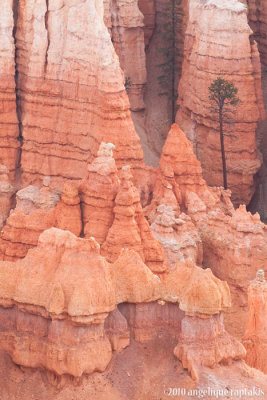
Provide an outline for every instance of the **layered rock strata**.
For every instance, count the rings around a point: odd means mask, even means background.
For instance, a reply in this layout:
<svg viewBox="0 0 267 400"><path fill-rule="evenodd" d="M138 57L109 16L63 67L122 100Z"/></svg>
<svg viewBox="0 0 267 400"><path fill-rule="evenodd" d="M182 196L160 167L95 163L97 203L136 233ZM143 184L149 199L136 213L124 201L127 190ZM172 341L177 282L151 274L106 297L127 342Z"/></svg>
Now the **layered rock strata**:
<svg viewBox="0 0 267 400"><path fill-rule="evenodd" d="M0 97L1 101L0 114L0 136L1 140L0 157L0 164L4 164L9 170L9 176L13 181L15 177L15 170L19 162L19 149L20 145L19 138L19 128L17 114L15 78L15 47L13 33L14 26L13 7L13 0L5 0L2 5L3 7L0 18Z"/></svg>
<svg viewBox="0 0 267 400"><path fill-rule="evenodd" d="M155 11L156 13L155 6L155 0L138 0L138 5L140 10L144 16L144 30L145 46L148 46L153 33L153 31L155 27Z"/></svg>
<svg viewBox="0 0 267 400"><path fill-rule="evenodd" d="M215 275L222 279L227 281L231 290L233 306L229 314L225 315L226 326L231 333L235 333L238 337L242 337L244 333L248 301L247 292L249 283L255 275L259 265L266 271L267 267L266 263L267 255L267 230L265 225L261 222L258 214L252 215L245 210L245 207L241 207L234 212L232 216L226 216L219 212L210 212L204 225L200 222L198 225L203 243L204 264L211 267Z"/></svg>
<svg viewBox="0 0 267 400"><path fill-rule="evenodd" d="M252 367L260 369L267 375L266 356L267 358L267 283L264 277L264 270L258 270L257 273L256 278L250 283L248 291L248 300L249 310L246 329L243 339L243 343L247 351L246 358L246 362Z"/></svg>
<svg viewBox="0 0 267 400"><path fill-rule="evenodd" d="M141 167L143 155L139 140L130 117L129 102L124 86L124 78L107 29L103 22L103 6L102 2L76 0L72 2L53 2L43 0L34 4L23 0L18 3L18 18L16 26L16 39L18 80L17 85L21 115L23 141L21 165L23 171L22 178L24 186L40 182L45 175L50 176L55 185L61 184L63 179L79 180L85 176L87 162L93 159L102 140L107 142L111 141L116 145L115 156L119 167L125 163L132 165L134 170Z"/></svg>
<svg viewBox="0 0 267 400"><path fill-rule="evenodd" d="M241 101L231 117L231 122L225 124L225 145L229 187L232 192L232 201L236 204L244 203L248 204L254 192L254 186L253 177L260 167L261 162L257 149L255 133L258 121L265 118L261 88L261 73L258 50L256 44L250 40L251 30L248 25L246 7L236 0L227 0L222 3L216 0L209 1L191 0L189 6L189 18L186 31L182 77L179 84L179 109L176 119L194 146L194 150L203 167L204 178L210 186L220 186L222 182L222 167L218 123L215 116L210 111L209 86L217 78L219 70L221 77L234 83L238 90L238 95Z"/></svg>
<svg viewBox="0 0 267 400"><path fill-rule="evenodd" d="M249 14L248 12L249 22L251 27L253 31L255 40L257 41L261 57L261 61L265 67L267 65L267 3L263 0L248 0L248 8Z"/></svg>
<svg viewBox="0 0 267 400"><path fill-rule="evenodd" d="M101 249L101 253L111 262L115 261L120 253L122 247L133 249L140 255L143 260L151 269L154 273L161 273L165 271L167 267L163 262L164 258L162 248L160 244L153 235L148 223L143 214L139 194L132 182L132 175L128 167L123 167L121 174L121 184L115 199L113 212L114 214L114 219Z"/></svg>
<svg viewBox="0 0 267 400"><path fill-rule="evenodd" d="M222 315L216 315L209 319L186 317L182 320L181 331L178 344L174 350L174 354L181 360L184 367L188 369L195 380L199 380L199 374L198 370L201 365L213 368L216 364L221 363L225 364L230 362L234 359L241 359L245 357L246 353L245 349L242 344L232 337L225 331L222 319Z"/></svg>
<svg viewBox="0 0 267 400"><path fill-rule="evenodd" d="M12 198L15 191L15 189L11 184L9 180L9 170L4 165L0 165L0 228L2 228L8 216L12 206Z"/></svg>
<svg viewBox="0 0 267 400"><path fill-rule="evenodd" d="M37 247L30 250L25 258L14 263L6 261L0 262L0 348L6 351L17 364L33 368L42 368L58 376L70 375L77 378L84 373L90 374L94 371L104 371L111 358L113 350L120 351L129 344L129 332L136 329L136 338L141 341L149 339L152 326L157 326L158 317L162 319L165 313L152 313L148 323L136 322L136 316L131 319L125 308L126 303L146 304L147 311L155 309L154 305L156 300L161 304L169 301L173 306L166 306L165 319L169 319L169 324L178 329L181 325L181 319L185 313L193 318L198 314L201 318L210 319L230 306L229 289L226 282L222 282L213 276L210 270L205 271L191 263L180 263L161 281L143 262L138 254L133 250L123 250L114 264L109 264L100 254L100 245L93 239L81 239L69 232L51 228L40 235ZM241 357L237 350L231 352L233 358ZM227 352L222 341L221 353ZM218 359L213 357L213 362L217 364ZM123 307L116 308L121 302Z"/></svg>
<svg viewBox="0 0 267 400"><path fill-rule="evenodd" d="M29 250L37 245L40 234L47 229L53 226L62 229L68 230L78 236L80 235L82 227L81 211L80 206L80 199L78 195L78 188L72 183L65 183L61 196L61 201L59 195L51 190L48 186L44 186L40 189L34 186L30 186L17 192L16 196L17 202L16 208L10 214L0 234L0 260L14 261L25 256Z"/></svg>
<svg viewBox="0 0 267 400"><path fill-rule="evenodd" d="M254 277L259 264L266 270L267 245L266 226L261 222L258 213L253 216L243 206L235 211L230 200L230 192L219 188L209 188L203 179L201 167L193 151L192 145L178 126L173 124L163 149L156 181L151 202L144 210L150 223L152 231L161 242L165 252L165 256L171 265L181 259L181 249L176 245L183 243L182 231L175 229L175 219L180 223L186 214L187 228L191 232L190 239L187 243L188 247L182 251L184 258L197 259L199 264L203 263L207 267L211 268L215 275L229 283L233 301L231 312L226 314L225 318L227 330L241 338L244 334L247 306L247 290L250 280Z"/></svg>
<svg viewBox="0 0 267 400"><path fill-rule="evenodd" d="M144 90L146 82L146 61L144 35L144 16L140 11L138 5L138 0L104 0L105 11L104 16L105 24L109 29L114 47L119 58L121 67L124 72L126 87L129 98L132 111L139 111L145 108L144 99ZM149 16L145 22L151 24L152 22Z"/></svg>

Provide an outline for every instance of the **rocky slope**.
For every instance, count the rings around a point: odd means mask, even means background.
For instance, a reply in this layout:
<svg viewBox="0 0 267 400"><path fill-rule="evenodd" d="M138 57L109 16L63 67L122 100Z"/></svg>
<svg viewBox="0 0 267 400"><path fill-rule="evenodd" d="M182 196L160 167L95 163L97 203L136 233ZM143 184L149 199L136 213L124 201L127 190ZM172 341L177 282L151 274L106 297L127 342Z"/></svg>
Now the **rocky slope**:
<svg viewBox="0 0 267 400"><path fill-rule="evenodd" d="M0 124L1 135L7 137L12 126L10 149L2 145L0 176L0 370L9 369L0 379L3 400L36 398L41 400L45 391L54 398L82 398L127 400L168 398L168 385L204 389L209 385L215 388L240 389L240 381L248 391L254 387L267 391L262 373L247 366L243 359L253 366L264 369L261 357L265 344L262 302L264 283L248 285L260 267L267 272L267 231L258 214L252 215L242 206L235 210L230 199L231 193L220 187L210 187L203 178L209 174L219 179L219 150L214 138L215 122L209 118L205 87L220 67L226 77L233 76L243 100L236 117L237 147L232 146L232 157L235 167L230 173L236 202L248 200L253 190L252 175L259 166L256 150L255 129L262 112L259 59L256 47L249 39L250 34L243 6L236 1L189 1L184 67L180 87L181 93L179 115L186 130L191 123L198 134L199 142L191 142L177 124L172 125L161 153L158 169L144 164L142 148L129 109L141 110L145 79L145 43L151 64L156 50L158 10L163 8L163 1L108 0L36 1L21 0L14 3L14 16L9 0L0 21L2 38L0 60L7 69L8 90L3 84L3 110L12 110L12 124ZM212 137L204 164L204 177L202 167L194 152L198 148L204 153L204 140ZM124 85L128 72L134 77L131 90ZM23 371L26 381L8 358L7 354ZM134 120L141 124L142 112L136 110ZM49 384L65 388L55 394ZM73 384L82 384L73 395ZM249 309L249 317L245 334L245 321ZM160 385L151 375L158 377L160 371ZM213 51L219 57L214 63ZM251 398L262 396L252 393Z"/></svg>

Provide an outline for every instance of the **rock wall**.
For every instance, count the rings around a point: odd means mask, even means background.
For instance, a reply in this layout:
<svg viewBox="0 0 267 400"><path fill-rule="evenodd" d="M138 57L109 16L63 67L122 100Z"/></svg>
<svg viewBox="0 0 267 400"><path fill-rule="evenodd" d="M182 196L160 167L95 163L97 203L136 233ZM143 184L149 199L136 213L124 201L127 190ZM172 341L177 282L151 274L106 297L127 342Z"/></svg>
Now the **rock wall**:
<svg viewBox="0 0 267 400"><path fill-rule="evenodd" d="M211 269L217 277L228 282L231 290L232 300L232 308L225 316L226 328L233 334L240 338L243 336L246 322L247 304L247 289L250 282L260 265L267 272L267 233L266 226L261 222L258 214L252 215L246 211L245 205L235 210L230 200L230 192L219 188L210 188L203 179L201 166L194 153L192 145L178 126L174 124L171 129L163 149L158 172L151 202L144 211L151 225L151 229L162 244L166 259L170 265L179 260L190 258ZM181 228L184 224L190 237L184 236ZM182 243L187 243L184 249Z"/></svg>
<svg viewBox="0 0 267 400"><path fill-rule="evenodd" d="M43 1L32 3L23 0L18 3L18 18L16 28L16 38L18 78L17 85L21 115L23 142L21 163L23 184L39 183L45 175L51 176L57 186L64 179L79 179L85 176L87 163L94 156L102 140L111 141L116 145L115 156L120 167L126 159L135 168L142 163L143 153L130 116L129 103L124 87L124 78L108 32L103 22L103 4L98 2L76 0L70 4L59 2Z"/></svg>
<svg viewBox="0 0 267 400"><path fill-rule="evenodd" d="M154 28L155 28L155 0L138 0L138 6L140 10L144 16L144 28L145 46L149 46L150 40L152 36Z"/></svg>
<svg viewBox="0 0 267 400"><path fill-rule="evenodd" d="M235 111L230 124L225 124L225 132L233 136L225 136L225 144L229 186L232 192L232 199L235 204L243 203L248 204L254 191L253 177L261 165L261 160L257 151L256 138L255 134L258 121L265 118L261 89L261 74L259 58L257 47L250 37L252 33L247 21L247 12L245 6L237 1L227 0L222 3L216 0L210 1L191 0L189 4L189 14L185 42L183 71L179 86L179 109L176 119L193 144L195 152L202 165L204 177L209 185L218 186L222 185L222 167L218 125L215 116L211 117L208 86L217 78L219 71L222 78L232 81L238 89L238 95L241 101Z"/></svg>
<svg viewBox="0 0 267 400"><path fill-rule="evenodd" d="M262 63L266 68L267 64L267 6L266 1L262 0L248 0L248 16L250 25L253 31L254 35L253 35L258 44Z"/></svg>
<svg viewBox="0 0 267 400"><path fill-rule="evenodd" d="M266 335L267 329L267 284L264 277L264 270L258 270L257 273L256 278L250 283L248 291L248 298L249 310L246 329L243 339L243 343L247 351L246 358L246 362L250 365L261 370L266 374L267 372L266 360L267 354L267 339Z"/></svg>
<svg viewBox="0 0 267 400"><path fill-rule="evenodd" d="M126 86L129 98L132 111L139 111L145 108L144 99L143 100L146 81L146 63L144 35L144 16L140 11L138 5L138 0L104 0L105 11L104 16L105 23L109 30L113 44L120 61L120 65L124 73L125 82L128 81Z"/></svg>
<svg viewBox="0 0 267 400"><path fill-rule="evenodd" d="M16 94L15 71L15 47L13 33L14 26L13 5L13 0L4 0L2 4L3 9L0 18L0 97L1 101L0 112L0 136L1 140L0 157L0 163L6 166L10 172L9 176L14 180L15 176L15 169L19 162L19 149L20 145L19 138L19 128L17 115Z"/></svg>

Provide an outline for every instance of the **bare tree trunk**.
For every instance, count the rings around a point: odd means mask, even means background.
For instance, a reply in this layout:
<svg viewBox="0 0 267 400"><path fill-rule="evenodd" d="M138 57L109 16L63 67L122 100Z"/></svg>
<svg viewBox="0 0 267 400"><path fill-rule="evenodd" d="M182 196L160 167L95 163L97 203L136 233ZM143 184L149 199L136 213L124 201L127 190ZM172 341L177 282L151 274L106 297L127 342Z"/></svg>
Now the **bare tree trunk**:
<svg viewBox="0 0 267 400"><path fill-rule="evenodd" d="M223 175L223 181L224 189L226 189L228 188L227 183L227 175L226 162L224 145L224 141L223 124L223 106L220 106L219 110L219 114L220 132L221 152L222 157Z"/></svg>

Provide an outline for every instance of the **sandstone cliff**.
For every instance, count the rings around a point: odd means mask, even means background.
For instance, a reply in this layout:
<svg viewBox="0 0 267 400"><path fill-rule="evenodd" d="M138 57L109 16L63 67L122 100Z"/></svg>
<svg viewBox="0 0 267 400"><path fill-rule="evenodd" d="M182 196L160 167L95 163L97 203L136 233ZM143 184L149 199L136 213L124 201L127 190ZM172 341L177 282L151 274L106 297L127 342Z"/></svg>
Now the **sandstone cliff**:
<svg viewBox="0 0 267 400"><path fill-rule="evenodd" d="M243 339L243 343L247 351L246 362L250 365L261 370L266 374L267 372L266 360L267 354L267 340L266 336L267 328L267 284L264 277L264 270L258 270L256 277L251 283L248 290L248 295L249 311L246 329Z"/></svg>
<svg viewBox="0 0 267 400"><path fill-rule="evenodd" d="M238 95L241 100L240 105L236 108L230 124L225 125L226 133L233 135L225 138L225 142L229 187L232 192L232 199L235 204L243 203L248 204L254 191L253 177L260 167L261 162L257 150L255 133L258 121L265 117L262 99L260 78L261 74L257 46L250 38L252 32L248 25L247 18L247 12L245 6L237 1L228 0L223 2L191 0L189 4L189 16L186 33L182 76L179 86L179 109L176 119L194 146L194 150L202 164L204 177L209 185L218 186L222 185L222 174L220 145L218 131L218 123L209 110L210 105L208 88L218 75L233 82L238 89Z"/></svg>
<svg viewBox="0 0 267 400"><path fill-rule="evenodd" d="M0 96L1 100L0 119L0 136L1 140L0 157L0 164L4 164L10 171L10 176L14 181L14 173L19 161L19 149L20 145L19 138L19 128L17 114L15 78L15 49L13 33L14 23L14 19L12 7L13 5L13 0L5 0L2 5L3 7L0 18Z"/></svg>
<svg viewBox="0 0 267 400"><path fill-rule="evenodd" d="M144 109L144 92L146 80L146 62L144 36L144 18L138 7L138 0L104 0L105 9L104 18L106 24L109 29L114 47L119 58L121 67L124 72L125 82L127 81L127 90L132 111L139 111Z"/></svg>
<svg viewBox="0 0 267 400"><path fill-rule="evenodd" d="M18 3L18 18L16 28L17 63L18 77L17 87L20 106L23 141L21 165L23 170L22 179L24 185L40 182L43 177L49 174L57 185L63 178L78 179L84 177L87 162L94 156L102 140L116 144L115 157L120 167L126 159L135 168L140 166L143 154L130 115L128 98L124 88L124 78L108 32L103 22L103 8L100 2L77 0L71 3L41 1L37 3L30 3L23 0Z"/></svg>
<svg viewBox="0 0 267 400"><path fill-rule="evenodd" d="M254 37L258 44L261 57L261 61L265 67L267 64L267 6L266 1L262 0L248 0L248 12L249 22L254 34Z"/></svg>

